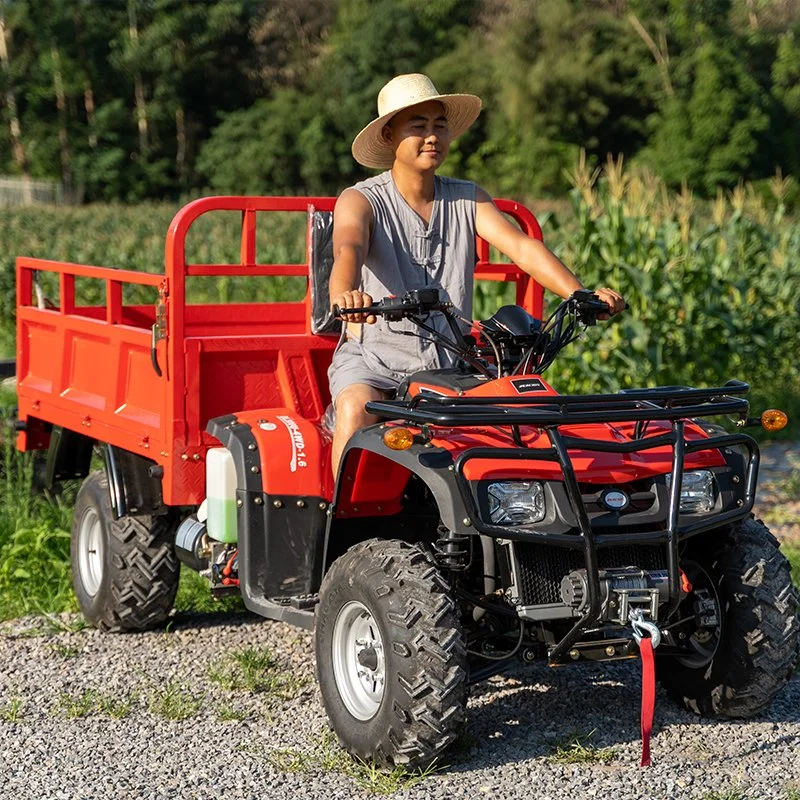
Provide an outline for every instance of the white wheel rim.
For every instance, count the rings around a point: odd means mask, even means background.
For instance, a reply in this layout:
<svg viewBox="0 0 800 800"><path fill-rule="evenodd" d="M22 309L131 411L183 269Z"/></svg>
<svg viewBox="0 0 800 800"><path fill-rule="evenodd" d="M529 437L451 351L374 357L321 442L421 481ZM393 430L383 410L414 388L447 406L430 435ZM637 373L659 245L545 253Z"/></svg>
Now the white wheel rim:
<svg viewBox="0 0 800 800"><path fill-rule="evenodd" d="M78 533L78 563L81 581L85 590L90 596L94 596L99 590L103 575L104 547L102 524L99 516L94 509L88 508L82 516Z"/></svg>
<svg viewBox="0 0 800 800"><path fill-rule="evenodd" d="M332 661L335 681L342 701L351 715L362 722L371 719L377 714L383 700L385 688L385 661L383 644L379 629L373 616L363 604L357 601L350 601L341 608L334 625L332 640Z"/></svg>

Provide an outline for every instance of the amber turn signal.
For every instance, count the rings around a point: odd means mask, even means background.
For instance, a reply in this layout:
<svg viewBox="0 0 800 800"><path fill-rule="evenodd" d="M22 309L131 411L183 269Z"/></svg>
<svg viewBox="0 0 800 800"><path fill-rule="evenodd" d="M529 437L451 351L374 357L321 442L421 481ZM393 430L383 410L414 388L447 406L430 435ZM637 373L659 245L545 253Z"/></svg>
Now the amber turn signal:
<svg viewBox="0 0 800 800"><path fill-rule="evenodd" d="M387 430L383 436L383 440L387 447L394 450L404 450L410 448L414 442L414 435L409 429L402 427L394 427Z"/></svg>
<svg viewBox="0 0 800 800"><path fill-rule="evenodd" d="M785 412L777 409L768 409L761 414L761 423L764 429L771 432L782 430L788 424L788 418Z"/></svg>

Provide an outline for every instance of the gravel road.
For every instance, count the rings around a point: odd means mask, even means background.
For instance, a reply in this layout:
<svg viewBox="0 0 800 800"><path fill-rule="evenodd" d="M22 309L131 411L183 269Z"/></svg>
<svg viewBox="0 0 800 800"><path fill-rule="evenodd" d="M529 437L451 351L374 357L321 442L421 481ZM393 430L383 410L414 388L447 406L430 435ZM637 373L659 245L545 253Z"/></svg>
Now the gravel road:
<svg viewBox="0 0 800 800"><path fill-rule="evenodd" d="M178 617L168 632L109 636L90 629L74 632L43 632L41 620L19 620L0 627L0 798L27 798L372 798L367 770L355 771L332 741L314 682L311 637L288 626L241 614ZM765 716L746 722L700 720L675 707L659 692L651 769L639 769L639 662L563 668L525 667L474 689L464 744L448 759L448 768L392 795L397 798L497 798L536 797L693 798L737 788L752 797L789 798L793 787L800 796L800 674ZM276 673L290 682L254 693L247 688L224 688L212 676L232 675L230 652L272 652L280 661ZM555 745L571 733L591 733L589 743L600 752L593 763L561 764L551 760Z"/></svg>
<svg viewBox="0 0 800 800"><path fill-rule="evenodd" d="M255 798L272 800L314 798L374 798L376 789L393 789L396 800L435 798L588 798L777 798L800 799L800 672L766 714L749 721L715 721L697 718L677 708L659 691L653 744L653 768L639 769L639 662L551 669L536 664L473 688L466 732L461 745L447 759L448 766L408 787L402 778L384 784L342 754L329 731L313 677L313 650L309 633L244 614L179 615L165 632L108 636L90 629L78 630L80 617L31 618L0 624L0 798L19 800L51 798ZM553 759L557 745L576 733L588 744L589 760L571 764Z"/></svg>

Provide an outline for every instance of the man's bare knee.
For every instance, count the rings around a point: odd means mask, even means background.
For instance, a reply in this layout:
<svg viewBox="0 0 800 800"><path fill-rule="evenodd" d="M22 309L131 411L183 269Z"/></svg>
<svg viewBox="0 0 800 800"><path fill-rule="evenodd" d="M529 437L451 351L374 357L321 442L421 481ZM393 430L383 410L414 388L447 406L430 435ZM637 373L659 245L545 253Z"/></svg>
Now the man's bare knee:
<svg viewBox="0 0 800 800"><path fill-rule="evenodd" d="M370 401L384 399L385 393L371 386L360 384L354 384L341 391L336 401L336 429L354 430L370 424L376 421L376 417L365 410L365 404Z"/></svg>
<svg viewBox="0 0 800 800"><path fill-rule="evenodd" d="M345 445L352 435L361 428L376 422L378 418L366 412L364 406L368 401L385 399L386 395L380 390L365 384L352 384L341 391L337 397L335 405L336 415L332 452L332 465L334 476L337 474L339 462Z"/></svg>

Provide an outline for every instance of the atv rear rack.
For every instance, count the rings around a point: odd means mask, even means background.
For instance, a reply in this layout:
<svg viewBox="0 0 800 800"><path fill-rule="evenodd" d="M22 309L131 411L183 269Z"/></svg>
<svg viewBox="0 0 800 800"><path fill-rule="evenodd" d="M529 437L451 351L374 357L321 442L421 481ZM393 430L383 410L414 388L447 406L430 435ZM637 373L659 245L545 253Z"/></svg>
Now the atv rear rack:
<svg viewBox="0 0 800 800"><path fill-rule="evenodd" d="M746 434L716 434L700 440L685 440L686 419L732 414L746 417L750 406L745 399L732 396L746 394L750 385L740 381L730 381L723 387L700 389L685 387L662 387L597 395L529 397L453 397L417 395L409 401L368 402L366 409L372 414L421 426L466 427L490 425L511 426L528 425L544 429L552 448L471 448L458 455L454 467L460 492L476 531L492 537L553 545L583 551L588 579L588 609L565 637L549 650L549 663L563 663L571 647L600 619L602 608L597 548L617 545L666 544L669 597L666 619L674 613L681 599L678 543L703 531L716 528L747 516L754 504L760 452L754 439ZM627 454L669 445L673 453L666 528L617 534L594 534L569 453L570 449ZM483 522L464 472L464 464L471 459L488 457L493 459L554 461L561 466L566 493L578 523L578 533L549 533L524 526L506 527ZM743 495L734 508L680 525L680 493L685 456L699 451L743 446L748 453ZM559 425L637 421L638 437L628 442L610 442L565 435L558 429ZM651 421L671 421L671 432L645 437L643 423Z"/></svg>

